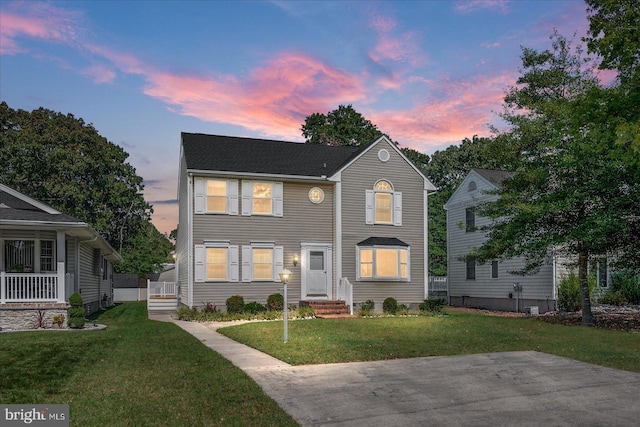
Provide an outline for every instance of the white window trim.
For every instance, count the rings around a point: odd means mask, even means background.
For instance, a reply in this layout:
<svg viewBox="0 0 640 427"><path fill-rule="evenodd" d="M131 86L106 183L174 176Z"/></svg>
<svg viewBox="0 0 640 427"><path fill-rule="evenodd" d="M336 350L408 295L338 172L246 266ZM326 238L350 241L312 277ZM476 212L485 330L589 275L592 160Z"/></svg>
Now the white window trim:
<svg viewBox="0 0 640 427"><path fill-rule="evenodd" d="M219 178L194 177L194 214L227 215L238 215L238 180ZM222 181L226 182L226 212L207 211L207 182L209 179L217 181Z"/></svg>
<svg viewBox="0 0 640 427"><path fill-rule="evenodd" d="M242 180L242 216L264 216L283 217L283 183L276 181L266 181L262 180L258 181ZM271 184L272 186L272 214L256 213L253 212L253 184L257 182Z"/></svg>
<svg viewBox="0 0 640 427"><path fill-rule="evenodd" d="M372 245L374 246L356 246L356 281L371 281L394 282L409 282L411 279L411 268L410 247L403 246ZM406 250L407 266L407 276L406 278L398 276L386 277L375 277L377 259L376 250L378 249L390 249L398 251L398 266L400 267L400 250ZM361 277L360 268L360 251L364 249L367 250L373 250L372 277Z"/></svg>
<svg viewBox="0 0 640 427"><path fill-rule="evenodd" d="M33 265L22 267L30 267L32 273L52 273L57 271L57 243L55 239L34 237L23 238L19 237L17 238L4 238L0 239L0 270L6 271L9 267L5 263L5 241L33 241ZM41 242L44 241L52 242L52 249L51 262L53 270L42 270L42 247Z"/></svg>
<svg viewBox="0 0 640 427"><path fill-rule="evenodd" d="M386 179L380 179L375 182L373 189L365 189L365 223L368 225L381 225L402 226L402 192L395 191L395 188L390 180ZM377 192L382 193L391 194L391 204L392 202L391 210L392 218L391 222L377 222L375 218L375 195ZM391 185L392 189L391 191L387 191L375 190L376 185L381 181L386 181Z"/></svg>
<svg viewBox="0 0 640 427"><path fill-rule="evenodd" d="M200 283L204 282L215 283L238 282L239 266L238 252L239 250L237 245L231 245L227 242L206 242L202 245L195 245L194 256L194 281ZM207 278L206 257L206 252L208 248L223 248L227 250L227 264L226 279L222 280L218 279L211 279Z"/></svg>
<svg viewBox="0 0 640 427"><path fill-rule="evenodd" d="M253 242L249 245L242 245L242 282L280 282L279 274L283 269L284 251L282 246L278 246L273 243ZM270 279L253 279L253 249L273 249L272 263L273 261L272 272L273 277Z"/></svg>

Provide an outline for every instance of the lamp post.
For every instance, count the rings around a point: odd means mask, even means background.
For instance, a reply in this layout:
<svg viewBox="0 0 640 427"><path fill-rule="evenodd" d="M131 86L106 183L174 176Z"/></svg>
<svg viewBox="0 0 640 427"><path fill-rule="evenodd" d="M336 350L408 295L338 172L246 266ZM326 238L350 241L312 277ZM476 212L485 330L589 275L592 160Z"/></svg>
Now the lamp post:
<svg viewBox="0 0 640 427"><path fill-rule="evenodd" d="M283 283L284 287L284 305L283 309L284 325L284 343L288 343L288 309L287 288L287 284L291 276L291 271L284 269L279 274L280 278Z"/></svg>

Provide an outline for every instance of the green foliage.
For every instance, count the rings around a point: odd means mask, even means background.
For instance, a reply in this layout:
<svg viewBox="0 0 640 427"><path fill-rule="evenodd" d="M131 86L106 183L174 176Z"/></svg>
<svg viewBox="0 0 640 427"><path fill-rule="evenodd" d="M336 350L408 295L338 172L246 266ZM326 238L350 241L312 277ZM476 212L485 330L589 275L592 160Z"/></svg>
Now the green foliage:
<svg viewBox="0 0 640 427"><path fill-rule="evenodd" d="M202 311L204 313L212 313L219 312L219 311L216 306L216 305L210 302L207 302L203 304Z"/></svg>
<svg viewBox="0 0 640 427"><path fill-rule="evenodd" d="M340 105L337 109L329 112L325 115L320 113L316 113L312 114L305 119L305 123L301 127L302 135L308 143L337 146L341 145L348 146L359 146L369 144L385 134L378 130L377 126L366 119L350 105Z"/></svg>
<svg viewBox="0 0 640 427"><path fill-rule="evenodd" d="M243 296L235 295L230 297L226 300L226 304L227 312L232 314L237 313L243 313L245 304Z"/></svg>
<svg viewBox="0 0 640 427"><path fill-rule="evenodd" d="M640 304L640 275L636 275L626 270L621 270L612 274L611 281L611 288L613 292L619 292L630 304Z"/></svg>
<svg viewBox="0 0 640 427"><path fill-rule="evenodd" d="M268 296L267 301L267 306L269 310L276 311L282 311L284 308L284 299L283 295L279 293L275 293Z"/></svg>
<svg viewBox="0 0 640 427"><path fill-rule="evenodd" d="M557 295L559 308L565 311L570 311L572 312L580 310L581 306L581 295L579 281L577 276L575 273L571 273L567 276L562 278L558 284L558 293Z"/></svg>
<svg viewBox="0 0 640 427"><path fill-rule="evenodd" d="M446 304L445 299L441 298L436 299L426 299L418 305L421 312L436 314L444 313L444 308Z"/></svg>
<svg viewBox="0 0 640 427"><path fill-rule="evenodd" d="M295 318L310 318L315 317L315 310L313 307L309 306L301 306L303 307L298 307L295 313L294 312Z"/></svg>
<svg viewBox="0 0 640 427"><path fill-rule="evenodd" d="M396 314L398 308L398 304L396 299L391 297L387 297L383 302L383 312L385 313L392 314Z"/></svg>
<svg viewBox="0 0 640 427"><path fill-rule="evenodd" d="M193 320L197 317L198 313L198 311L196 307L194 307L190 308L184 305L183 305L178 308L177 313L177 318L180 320L184 320L188 321Z"/></svg>
<svg viewBox="0 0 640 427"><path fill-rule="evenodd" d="M68 309L68 323L69 327L74 328L81 328L85 325L84 309L81 307L72 307Z"/></svg>
<svg viewBox="0 0 640 427"><path fill-rule="evenodd" d="M399 304L396 311L396 314L401 316L405 316L410 314L410 307L405 304Z"/></svg>
<svg viewBox="0 0 640 427"><path fill-rule="evenodd" d="M244 305L244 312L252 314L256 314L260 313L265 312L267 311L267 307L262 304L258 302L250 302Z"/></svg>
<svg viewBox="0 0 640 427"><path fill-rule="evenodd" d="M164 241L149 220L153 209L143 198L143 180L126 160L130 156L121 148L100 135L94 127L71 114L64 114L41 108L31 112L11 109L6 102L0 102L0 158L3 166L0 170L0 182L89 224L126 259L123 267L114 267L118 272L147 273L156 271L148 265L158 265L158 257L166 259L170 242Z"/></svg>
<svg viewBox="0 0 640 427"><path fill-rule="evenodd" d="M69 295L69 304L73 307L82 307L83 301L83 297L78 292L74 292L70 297Z"/></svg>
<svg viewBox="0 0 640 427"><path fill-rule="evenodd" d="M360 305L359 309L357 313L360 316L370 316L374 314L375 307L375 303L374 301L369 299L362 303Z"/></svg>
<svg viewBox="0 0 640 427"><path fill-rule="evenodd" d="M628 304L628 301L620 291L614 292L609 292L602 296L599 303L618 306L623 306Z"/></svg>

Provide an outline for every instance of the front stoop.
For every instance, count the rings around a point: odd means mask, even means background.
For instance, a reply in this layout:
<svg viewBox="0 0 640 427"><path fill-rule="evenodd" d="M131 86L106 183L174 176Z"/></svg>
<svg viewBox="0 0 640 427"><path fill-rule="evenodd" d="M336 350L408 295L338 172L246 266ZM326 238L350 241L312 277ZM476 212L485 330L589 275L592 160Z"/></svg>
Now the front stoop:
<svg viewBox="0 0 640 427"><path fill-rule="evenodd" d="M308 306L314 308L316 318L336 318L357 317L350 314L350 310L343 300L330 300L326 301L300 301L300 307Z"/></svg>

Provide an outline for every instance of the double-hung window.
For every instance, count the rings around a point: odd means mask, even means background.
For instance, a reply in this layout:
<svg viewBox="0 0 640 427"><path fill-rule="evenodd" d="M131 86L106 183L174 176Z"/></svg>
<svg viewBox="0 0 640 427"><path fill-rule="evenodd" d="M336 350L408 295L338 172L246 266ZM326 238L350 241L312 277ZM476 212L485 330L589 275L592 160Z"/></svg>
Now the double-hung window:
<svg viewBox="0 0 640 427"><path fill-rule="evenodd" d="M238 215L238 181L233 179L211 178L198 177L194 178L195 214L217 214Z"/></svg>
<svg viewBox="0 0 640 427"><path fill-rule="evenodd" d="M475 209L473 208L467 208L465 211L465 231L468 232L472 232L476 231L476 224Z"/></svg>
<svg viewBox="0 0 640 427"><path fill-rule="evenodd" d="M283 247L270 243L254 243L242 247L242 282L263 281L280 282L279 274L283 269Z"/></svg>
<svg viewBox="0 0 640 427"><path fill-rule="evenodd" d="M410 247L385 246L375 246L371 247L363 246L357 246L357 280L406 281L410 280Z"/></svg>
<svg viewBox="0 0 640 427"><path fill-rule="evenodd" d="M227 242L205 242L205 244L195 246L195 282L238 282L239 264L238 255L239 251L237 245L231 245Z"/></svg>
<svg viewBox="0 0 640 427"><path fill-rule="evenodd" d="M248 216L253 215L283 217L283 182L254 181L242 180L242 215Z"/></svg>
<svg viewBox="0 0 640 427"><path fill-rule="evenodd" d="M475 280L476 278L476 263L475 259L467 259L466 264L466 279L469 280Z"/></svg>
<svg viewBox="0 0 640 427"><path fill-rule="evenodd" d="M381 179L375 183L373 189L365 191L366 205L366 224L385 224L398 226L402 225L402 193L395 191L391 182L387 180Z"/></svg>

